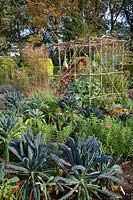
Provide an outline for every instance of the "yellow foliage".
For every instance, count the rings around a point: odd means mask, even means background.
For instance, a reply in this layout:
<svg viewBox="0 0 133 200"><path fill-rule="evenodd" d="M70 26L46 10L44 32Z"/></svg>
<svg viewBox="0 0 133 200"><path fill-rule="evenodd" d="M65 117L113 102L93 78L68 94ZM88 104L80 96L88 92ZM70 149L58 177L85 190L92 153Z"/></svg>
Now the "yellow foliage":
<svg viewBox="0 0 133 200"><path fill-rule="evenodd" d="M118 185L113 185L113 191L115 192L119 192L120 190L120 186Z"/></svg>
<svg viewBox="0 0 133 200"><path fill-rule="evenodd" d="M69 15L74 12L78 9L78 0L59 0L61 1L49 0L45 1L41 0L29 0L27 4L26 11L29 16L33 16L29 18L29 24L34 26L35 27L41 29L39 28L44 28L48 27L52 17L55 19L57 19L65 17Z"/></svg>

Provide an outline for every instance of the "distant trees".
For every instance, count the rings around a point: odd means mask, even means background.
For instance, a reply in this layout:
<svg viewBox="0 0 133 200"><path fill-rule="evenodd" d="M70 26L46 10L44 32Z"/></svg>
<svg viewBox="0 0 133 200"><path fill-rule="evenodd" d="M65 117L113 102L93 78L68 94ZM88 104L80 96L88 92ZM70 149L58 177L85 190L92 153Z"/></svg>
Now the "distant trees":
<svg viewBox="0 0 133 200"><path fill-rule="evenodd" d="M74 38L77 37L97 36L98 36L106 33L106 29L104 20L104 16L107 8L103 2L103 1L98 0L88 1L82 0L78 0L78 11L71 16L64 20L64 27L63 32L64 38L69 40Z"/></svg>
<svg viewBox="0 0 133 200"><path fill-rule="evenodd" d="M76 37L84 37L92 35L99 36L107 33L112 34L117 37L133 39L133 0L66 0L59 0L61 1L50 0L0 0L0 54L6 54L10 49L21 49L27 42L36 45L40 45L43 43L57 42L59 40L70 40Z"/></svg>
<svg viewBox="0 0 133 200"><path fill-rule="evenodd" d="M130 27L130 31L131 39L133 39L133 0L125 0L124 3L124 8L123 6L124 13L126 17L126 21Z"/></svg>
<svg viewBox="0 0 133 200"><path fill-rule="evenodd" d="M27 21L27 18L24 12L24 8L26 4L26 0L0 0L0 54L4 54L6 53L8 49L14 49L16 45L20 47L22 44L24 39L24 35L25 25Z"/></svg>
<svg viewBox="0 0 133 200"><path fill-rule="evenodd" d="M68 16L69 16L77 10L77 0L62 0L58 1L52 0L39 0L37 1L33 0L29 0L27 6L26 11L27 9L27 13L29 16L33 16L29 19L28 24L29 22L30 26L34 27L35 33L36 34L38 34L43 35L43 39L45 39L45 41L53 40L57 42L58 38L58 36L60 33L60 27L62 24L62 20Z"/></svg>

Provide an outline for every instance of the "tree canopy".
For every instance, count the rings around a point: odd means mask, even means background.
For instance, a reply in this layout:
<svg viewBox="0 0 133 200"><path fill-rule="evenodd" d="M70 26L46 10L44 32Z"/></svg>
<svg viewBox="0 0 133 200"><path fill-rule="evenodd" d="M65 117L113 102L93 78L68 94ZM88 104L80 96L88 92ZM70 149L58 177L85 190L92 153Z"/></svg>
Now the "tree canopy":
<svg viewBox="0 0 133 200"><path fill-rule="evenodd" d="M133 0L67 0L69 1L63 0L5 0L0 0L0 54L6 54L9 50L13 51L13 49L21 49L25 44L30 43L35 45L48 44L54 42L71 40L77 37L99 36L107 34L111 34L116 37L129 39L133 39Z"/></svg>

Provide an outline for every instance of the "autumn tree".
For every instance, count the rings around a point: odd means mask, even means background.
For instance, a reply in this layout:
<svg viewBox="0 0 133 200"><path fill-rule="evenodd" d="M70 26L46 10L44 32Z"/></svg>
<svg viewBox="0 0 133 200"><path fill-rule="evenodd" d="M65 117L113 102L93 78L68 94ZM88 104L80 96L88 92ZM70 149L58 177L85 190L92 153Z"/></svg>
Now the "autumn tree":
<svg viewBox="0 0 133 200"><path fill-rule="evenodd" d="M132 39L133 27L132 14L133 6L133 0L66 0L26 0L0 0L0 54L6 53L9 48L14 49L20 49L24 46L26 42L31 43L35 45L41 45L46 42L47 44L60 41L60 39L66 40L70 40L76 37L97 36L101 36L109 32L109 33L114 34L116 31L116 36L120 36L125 37L129 32Z"/></svg>
<svg viewBox="0 0 133 200"><path fill-rule="evenodd" d="M63 19L68 16L76 10L77 10L77 0L67 0L69 1L63 0L58 1L52 0L29 0L27 5L27 9L26 10L28 15L31 16L28 22L29 26L34 28L35 34L36 35L40 35L40 37L41 37L43 33L43 37L50 37L51 40L58 41L59 29L62 23L62 19ZM34 38L32 38L33 40L34 43Z"/></svg>

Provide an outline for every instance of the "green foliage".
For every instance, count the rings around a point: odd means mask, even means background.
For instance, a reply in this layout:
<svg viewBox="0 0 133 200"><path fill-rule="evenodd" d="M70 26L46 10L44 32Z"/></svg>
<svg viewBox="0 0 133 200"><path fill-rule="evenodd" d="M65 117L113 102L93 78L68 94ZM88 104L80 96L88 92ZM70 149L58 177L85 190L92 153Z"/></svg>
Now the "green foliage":
<svg viewBox="0 0 133 200"><path fill-rule="evenodd" d="M51 77L53 75L54 67L52 60L53 59L48 58L48 73Z"/></svg>
<svg viewBox="0 0 133 200"><path fill-rule="evenodd" d="M71 112L75 110L78 106L78 102L76 98L75 99L75 95L71 94L69 96L69 94L63 97L63 98L58 100L58 104L61 109L63 112L66 111Z"/></svg>
<svg viewBox="0 0 133 200"><path fill-rule="evenodd" d="M44 103L41 109L42 112L44 113L46 122L48 123L52 123L50 122L54 123L54 116L57 111L58 113L59 108L58 106L57 97L52 94L48 93L44 93L46 94L42 97L44 102Z"/></svg>
<svg viewBox="0 0 133 200"><path fill-rule="evenodd" d="M57 137L57 130L56 126L54 126L51 124L49 124L43 123L41 127L39 127L41 128L37 130L41 131L42 135L44 135L46 143L53 142L57 142L58 141L60 137Z"/></svg>
<svg viewBox="0 0 133 200"><path fill-rule="evenodd" d="M128 87L129 89L133 88L133 78L130 78L128 81Z"/></svg>
<svg viewBox="0 0 133 200"><path fill-rule="evenodd" d="M113 115L114 119L104 116L96 107L80 106L67 95L59 103L56 97L48 93L42 94L40 96L36 94L30 98L25 100L22 94L14 93L10 94L7 99L7 110L2 112L0 123L1 152L4 152L4 159L9 161L9 149L11 150L10 159L17 160L17 162L13 162L5 163L5 173L16 175L22 180L22 186L19 192L20 198L27 193L25 199L30 197L32 195L40 195L51 198L52 192L50 188L54 186L54 192L58 187L62 199L71 197L80 199L84 198L93 197L93 192L101 198L105 195L109 195L113 199L112 194L107 190L111 190L111 185L108 184L108 175L113 172L106 170L112 158L104 155L104 152L109 153L111 152L114 155L123 155L123 157L133 157L133 150L132 145L133 141L132 132L133 132L132 119L126 119L123 124L123 118L120 122L118 118ZM41 145L51 142L63 142L63 144L59 145L63 153L61 157L55 156L61 154L59 152L52 156L54 161L50 162L50 154L53 150L49 147L46 151L46 163L39 168L36 168L41 159L45 156L45 150L40 150L40 146L36 151L37 137L40 137L42 142ZM89 135L98 139L103 144L103 151L101 145L91 138L89 138L89 142L84 145L85 141L81 139L78 141L78 136L87 139ZM33 129L33 133L25 133L21 135L20 131L23 129L27 130L29 127ZM68 136L73 136L78 142L74 143L73 139L65 141ZM90 147L89 159L88 164L86 158L87 154L86 149ZM51 170L50 165L55 168L54 160L56 161L57 169L53 173ZM40 130L45 138L45 141L37 134ZM62 177L57 173L60 167L62 172L63 170ZM36 156L38 150L39 154L42 151L41 158ZM116 177L112 177L114 182L117 180ZM20 139L16 141L11 140L16 139L20 136ZM17 109L22 107L23 105L25 109ZM100 192L105 194L102 197ZM34 166L35 161L38 164ZM55 173L57 176L54 180ZM13 111L16 116L13 116ZM17 155L15 159L14 154ZM65 148L68 147L69 151ZM98 158L96 163L96 157Z"/></svg>
<svg viewBox="0 0 133 200"><path fill-rule="evenodd" d="M97 107L85 106L81 106L80 100L76 99L75 95L71 94L69 94L63 97L63 98L58 100L58 104L62 111L64 113L68 115L68 113L70 114L75 113L80 114L84 116L86 118L90 117L92 115L99 117L97 118L102 118L103 116L102 112Z"/></svg>
<svg viewBox="0 0 133 200"><path fill-rule="evenodd" d="M115 93L123 93L123 90L124 92L127 88L128 87L127 82L127 77L126 73L124 74L114 74L109 76L109 75L104 76L103 79L103 88L102 88L104 92L109 93L111 93L112 89L112 83L114 84L113 87L114 94Z"/></svg>
<svg viewBox="0 0 133 200"><path fill-rule="evenodd" d="M15 183L20 180L16 177L12 178L9 179L5 178L0 179L0 200L7 199L11 200L15 200L16 199L14 194L12 193L13 189L16 189L16 187Z"/></svg>
<svg viewBox="0 0 133 200"><path fill-rule="evenodd" d="M27 34L25 39L25 36L22 34L21 36L21 31L23 32L25 28L25 24L27 20L26 18L27 18L24 12L24 6L26 3L26 1L24 0L17 0L12 1L8 0L4 1L5 0L0 0L0 28L1 26L0 35L0 54L6 54L10 52L17 52L18 54L18 48L20 48L22 44L25 40L27 38Z"/></svg>
<svg viewBox="0 0 133 200"><path fill-rule="evenodd" d="M115 182L121 184L121 180L116 176L121 172L118 165L116 165L118 158L112 159L110 155L105 155L102 149L101 144L91 137L89 137L85 142L82 138L78 138L76 143L72 138L68 138L67 145L63 144L60 144L60 148L62 149L64 154L66 158L65 160L56 156L57 155L52 155L54 159L58 166L62 169L65 174L65 177L61 177L59 176L55 177L54 181L60 191L64 192L66 187L70 190L65 195L60 198L60 200L68 199L75 194L75 198L79 200L84 199L90 200L94 196L101 200L100 194L111 197L113 199L117 199L117 195L112 192L110 186L106 185ZM102 186L102 180L104 180L104 184Z"/></svg>
<svg viewBox="0 0 133 200"><path fill-rule="evenodd" d="M25 47L27 48L22 49L21 54L23 62L24 62L27 69L27 76L29 79L29 85L32 86L38 86L43 87L47 89L48 85L49 87L49 82L53 73L54 67L51 59L49 58L48 57L47 53L43 47L36 47L34 48L30 46Z"/></svg>
<svg viewBox="0 0 133 200"><path fill-rule="evenodd" d="M131 79L133 76L133 64L132 51L127 50L126 53L125 58L125 62L124 69L125 71L129 71Z"/></svg>
<svg viewBox="0 0 133 200"><path fill-rule="evenodd" d="M27 109L25 113L24 112L25 116L24 114L24 119L26 119L25 124L28 130L28 128L31 128L33 131L35 136L39 131L42 131L44 126L45 126L46 123L44 117L43 113L38 109Z"/></svg>
<svg viewBox="0 0 133 200"><path fill-rule="evenodd" d="M32 96L27 99L27 104L29 108L34 109L39 109L37 108L41 109L44 103L44 101L42 95L41 96L36 93L35 92Z"/></svg>
<svg viewBox="0 0 133 200"><path fill-rule="evenodd" d="M8 120L16 119L17 123L11 130L12 134L19 133L22 128L27 130L31 127L35 135L40 131L44 134L47 142L53 141L64 142L67 136L71 136L75 137L78 135L86 138L90 135L94 136L102 142L105 152L111 152L116 155L122 154L122 155L127 157L133 155L133 151L131 146L132 138L132 127L128 125L129 118L130 116L126 114L122 115L116 114L112 116L114 119L109 118L109 128L106 128L106 118L100 110L96 107L84 106L80 106L78 99L76 99L75 95L70 94L65 96L61 99L57 100L57 99L53 94L49 93L41 93L39 96L37 93L28 99L25 100L21 93L7 93L6 101L7 109L4 115L4 120L2 129L6 130L6 128ZM125 103L125 108L132 110L132 103L128 101L128 97L123 95L123 97L117 98L117 103ZM107 102L103 98L103 102L99 103L99 107L101 104L105 110L110 110L111 102L106 105L103 104ZM13 112L19 116L23 117L18 119L13 117ZM3 145L6 143L2 142L1 153L5 147ZM118 147L118 141L122 141ZM20 125L20 129L16 128Z"/></svg>
<svg viewBox="0 0 133 200"><path fill-rule="evenodd" d="M104 96L104 95L99 97L95 99L94 100L92 103L92 105L99 107L99 108L104 110L109 111L113 104L120 104L125 108L131 110L132 110L133 106L133 104L131 100L128 95L128 93L124 92L124 93L114 96L110 95L108 96Z"/></svg>
<svg viewBox="0 0 133 200"><path fill-rule="evenodd" d="M75 80L74 82L70 83L65 91L65 92L67 95L70 94L74 95L76 100L77 100L78 104L78 105L83 106L89 106L90 104L90 97L94 99L93 100L92 102L95 106L95 102L98 102L99 96L102 96L102 90L100 84L100 80L96 78L92 79L91 83L89 83L89 81L88 77L83 77L85 78L80 78ZM91 90L91 95L90 93ZM103 97L104 99L104 96ZM97 105L98 107L98 104Z"/></svg>
<svg viewBox="0 0 133 200"><path fill-rule="evenodd" d="M27 100L27 104L29 108L34 109L38 109L44 114L45 118L49 121L52 119L54 114L58 108L57 100L56 96L55 96L49 92L45 91L44 94L41 90L40 93L35 93Z"/></svg>
<svg viewBox="0 0 133 200"><path fill-rule="evenodd" d="M27 117L28 118L32 118L36 120L39 119L43 119L44 117L43 112L42 112L38 109L27 109L25 113Z"/></svg>
<svg viewBox="0 0 133 200"><path fill-rule="evenodd" d="M4 57L0 57L0 86L1 84L5 84L9 83L14 80L15 73L15 69L17 66L14 60L10 57L6 57L2 56Z"/></svg>
<svg viewBox="0 0 133 200"><path fill-rule="evenodd" d="M129 157L133 155L133 150L132 146L133 140L132 130L131 119L128 119L126 123L128 124L125 126L124 127L123 122L117 120L117 121L114 120L108 117L103 120L97 118L93 116L93 117L85 119L81 117L77 120L78 122L75 129L77 137L78 136L82 136L80 137L87 138L89 134L90 135L95 137L102 143L104 151L107 153L111 152L116 155L123 155L123 157Z"/></svg>
<svg viewBox="0 0 133 200"><path fill-rule="evenodd" d="M88 36L90 32L87 22L85 20L82 12L76 12L73 16L69 17L64 20L64 26L65 28L63 29L64 37L64 41L68 41L77 38L75 37L80 38L84 38Z"/></svg>
<svg viewBox="0 0 133 200"><path fill-rule="evenodd" d="M86 140L79 138L75 141L69 137L65 143L59 143L59 151L53 151L58 148L57 143L51 143L45 144L44 138L40 133L35 137L30 129L28 133L22 132L22 137L17 140L12 140L9 144L9 148L12 153L16 158L16 162L5 162L0 165L0 171L3 176L11 174L18 177L21 181L21 187L17 194L17 199L21 199L26 200L30 198L40 200L42 197L46 199L52 200L52 194L56 192L58 188L61 193L61 199L67 199L73 197L79 199L89 199L95 196L100 199L104 196L108 196L115 200L119 196L112 192L113 183L121 184L122 183L118 176L119 173L121 172L119 166L117 165L118 157L113 159L110 155L105 155L103 150L101 144L91 137ZM52 186L53 191L51 189Z"/></svg>
<svg viewBox="0 0 133 200"><path fill-rule="evenodd" d="M0 70L6 71L6 70L15 68L16 66L17 68L17 65L14 60L10 57L1 56L0 59Z"/></svg>
<svg viewBox="0 0 133 200"><path fill-rule="evenodd" d="M24 97L24 95L20 92L6 92L5 97L5 101L6 109L16 114L21 115L23 114L25 107L26 103Z"/></svg>
<svg viewBox="0 0 133 200"><path fill-rule="evenodd" d="M40 200L41 186L45 187L45 185L49 180L53 170L55 170L51 168L49 169L50 158L49 151L55 145L50 143L46 145L43 143L45 143L44 139L40 133L34 138L33 134L31 130L29 130L28 133L22 133L22 138L16 141L11 141L9 145L10 150L18 160L18 162L13 162L5 163L5 169L7 174L11 173L12 175L16 175L19 177L23 176L22 177L22 183L21 187L20 192L17 199L21 199L26 200L30 198L32 196L33 200L34 199ZM48 194L46 193L44 194L45 198L48 198Z"/></svg>
<svg viewBox="0 0 133 200"><path fill-rule="evenodd" d="M104 118L104 116L101 110L96 107L82 106L84 107L79 108L79 112L83 117L88 118L92 116L96 116L98 118Z"/></svg>
<svg viewBox="0 0 133 200"><path fill-rule="evenodd" d="M116 73L116 75L114 75L114 85L117 91L121 92L121 93L126 90L128 86L127 83L127 78L125 74L123 74L120 76L119 77Z"/></svg>
<svg viewBox="0 0 133 200"><path fill-rule="evenodd" d="M67 64L65 59L64 61L66 66L64 67L62 75L60 80L59 87L59 93L62 93L60 92L64 93L66 89L72 82L76 80L77 76L79 78L84 71L84 68L86 68L85 72L86 70L86 74L88 70L87 69L87 65L89 62L89 57L87 56L83 56L85 57L79 57L74 59L72 64L68 69Z"/></svg>
<svg viewBox="0 0 133 200"><path fill-rule="evenodd" d="M104 77L103 81L103 85L104 85L102 89L101 88L99 79L95 78L92 79L91 83L89 83L89 81L88 77L83 77L85 78L80 78L75 80L71 83L68 86L65 91L65 94L69 96L69 95L73 95L76 101L78 106L89 106L90 104L90 97L92 98L91 102L92 106L97 107L104 109L109 110L113 103L119 103L126 107L127 102L130 102L130 100L127 93L123 93L118 95L112 96L107 95L107 96L102 94L103 90L105 92L110 91L111 93L112 86L109 77ZM127 88L127 79L125 75L120 76L116 75L114 77L114 85L116 89L116 91L121 92ZM122 81L119 80L121 79ZM91 94L90 92L91 90Z"/></svg>
<svg viewBox="0 0 133 200"><path fill-rule="evenodd" d="M7 116L3 114L1 114L0 117L0 144L2 145L3 155L5 161L8 161L9 159L9 151L8 146L10 142L12 139L16 139L17 137L21 135L21 130L26 128L24 127L26 126L24 126L21 118L16 118L18 117L7 115L9 116Z"/></svg>
<svg viewBox="0 0 133 200"><path fill-rule="evenodd" d="M20 67L22 68L17 68L15 71L15 77L14 84L18 86L17 87L20 91L25 92L26 92L30 85L30 79L31 79L28 75L28 71L26 67Z"/></svg>
<svg viewBox="0 0 133 200"><path fill-rule="evenodd" d="M46 124L44 125L43 125L41 129L40 129L42 133L45 136L47 144L49 142L63 142L61 143L65 142L66 138L70 135L73 129L71 125L67 125L64 127L60 127L60 124L59 127L51 125Z"/></svg>

